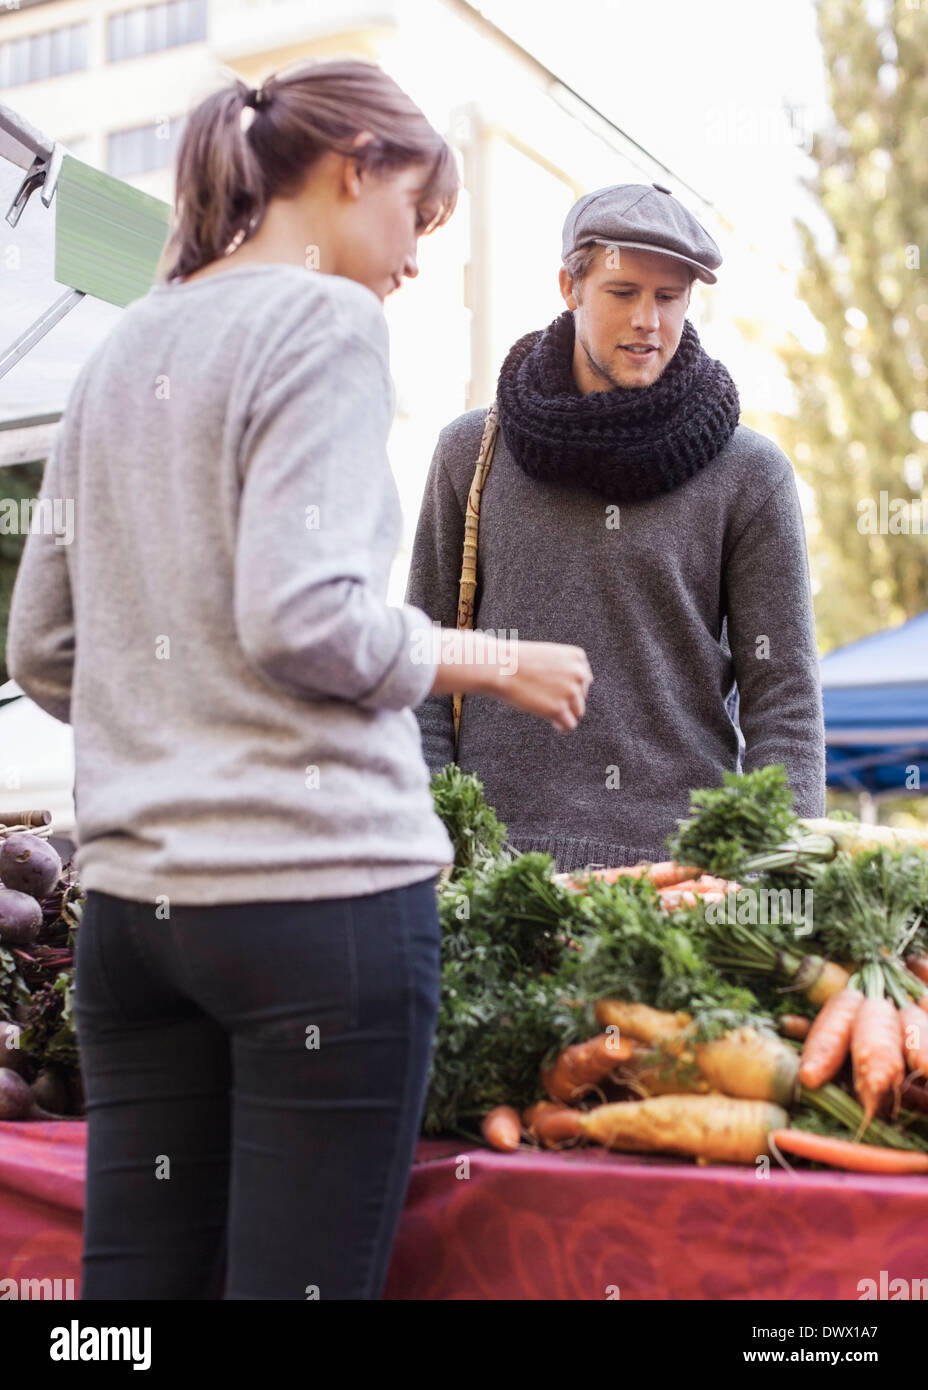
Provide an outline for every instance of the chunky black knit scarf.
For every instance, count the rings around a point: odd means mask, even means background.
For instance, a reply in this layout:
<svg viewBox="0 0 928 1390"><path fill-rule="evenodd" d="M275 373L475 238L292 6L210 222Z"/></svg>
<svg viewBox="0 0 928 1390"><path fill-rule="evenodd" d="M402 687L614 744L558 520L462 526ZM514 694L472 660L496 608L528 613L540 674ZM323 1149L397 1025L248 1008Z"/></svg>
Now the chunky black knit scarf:
<svg viewBox="0 0 928 1390"><path fill-rule="evenodd" d="M571 368L574 340L574 313L568 309L543 330L526 334L511 347L500 373L497 392L500 428L514 459L531 478L590 491L616 502L640 501L677 488L715 458L729 440L739 422L740 404L736 386L724 365L706 354L690 321L686 319L677 351L657 382L641 387L620 387L583 395L575 384Z"/></svg>

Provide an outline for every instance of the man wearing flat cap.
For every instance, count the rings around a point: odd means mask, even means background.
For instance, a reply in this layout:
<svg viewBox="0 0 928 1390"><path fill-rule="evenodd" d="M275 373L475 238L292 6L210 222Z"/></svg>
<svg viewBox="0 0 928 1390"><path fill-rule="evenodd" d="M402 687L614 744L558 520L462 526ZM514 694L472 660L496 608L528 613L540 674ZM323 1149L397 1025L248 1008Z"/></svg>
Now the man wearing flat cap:
<svg viewBox="0 0 928 1390"><path fill-rule="evenodd" d="M686 313L694 278L712 286L722 259L717 245L690 212L661 184L598 189L577 201L564 222L560 287L567 309L546 328L523 336L512 346L499 373L495 409L467 411L442 431L430 466L414 546L406 600L446 627L457 627L466 512L479 510L473 628L523 638L584 647L594 675L583 718L567 733L485 696L430 696L417 710L426 761L433 772L452 761L480 778L516 849L548 851L562 873L592 864L619 865L665 857L664 840L687 810L690 789L721 785L723 773L784 764L798 815L822 816L825 808L823 713L803 522L791 463L775 442L739 423L739 394L726 366L706 354ZM478 454L492 458L481 492L472 491Z"/></svg>

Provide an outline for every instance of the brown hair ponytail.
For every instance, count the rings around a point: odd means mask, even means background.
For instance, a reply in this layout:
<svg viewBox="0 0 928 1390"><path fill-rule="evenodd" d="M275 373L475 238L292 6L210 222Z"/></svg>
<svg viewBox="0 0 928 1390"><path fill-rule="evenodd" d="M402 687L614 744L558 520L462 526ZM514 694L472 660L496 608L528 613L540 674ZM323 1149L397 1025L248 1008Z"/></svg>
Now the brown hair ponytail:
<svg viewBox="0 0 928 1390"><path fill-rule="evenodd" d="M303 63L266 78L256 99L241 79L206 97L188 116L177 159L174 224L158 264L158 278L167 282L187 277L256 233L271 197L294 195L315 161L327 150L354 156L365 169L383 173L421 162L431 166L422 202L438 207L426 230L439 226L451 215L457 199L458 175L452 151L409 97L376 65L353 60ZM375 137L362 147L352 148L354 137L367 130ZM255 108L246 123L241 114L252 104Z"/></svg>

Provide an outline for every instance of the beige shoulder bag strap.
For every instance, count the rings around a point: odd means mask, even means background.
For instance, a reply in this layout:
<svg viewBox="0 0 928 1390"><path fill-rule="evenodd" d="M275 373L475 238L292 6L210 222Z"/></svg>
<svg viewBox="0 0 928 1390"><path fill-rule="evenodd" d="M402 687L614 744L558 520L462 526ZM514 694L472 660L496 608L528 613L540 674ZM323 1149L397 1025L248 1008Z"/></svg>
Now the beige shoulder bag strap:
<svg viewBox="0 0 928 1390"><path fill-rule="evenodd" d="M467 500L462 568L460 577L457 630L465 630L473 628L480 501L493 457L498 431L497 403L494 399L487 412L474 475ZM463 694L455 693L452 700L455 754L456 758Z"/></svg>

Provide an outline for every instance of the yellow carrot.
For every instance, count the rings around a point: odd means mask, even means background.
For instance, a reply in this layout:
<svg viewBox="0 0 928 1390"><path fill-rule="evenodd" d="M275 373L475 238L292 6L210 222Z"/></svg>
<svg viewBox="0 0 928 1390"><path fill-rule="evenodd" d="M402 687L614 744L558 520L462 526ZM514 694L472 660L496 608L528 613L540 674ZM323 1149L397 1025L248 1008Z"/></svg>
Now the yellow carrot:
<svg viewBox="0 0 928 1390"><path fill-rule="evenodd" d="M680 1095L675 1093L642 1101L601 1105L587 1112L569 1110L539 1117L537 1125L542 1140L552 1146L575 1138L585 1138L609 1148L633 1152L657 1152L687 1155L724 1162L751 1163L768 1152L768 1133L786 1127L788 1116L782 1107L765 1102L710 1095Z"/></svg>
<svg viewBox="0 0 928 1390"><path fill-rule="evenodd" d="M706 1043L690 1043L684 1033L665 1038L657 1050L638 1050L630 1062L619 1069L618 1078L629 1077L636 1087L652 1095L717 1091L736 1098L763 1100L788 1105L795 1097L799 1064L798 1054L781 1040L749 1027L742 1027Z"/></svg>
<svg viewBox="0 0 928 1390"><path fill-rule="evenodd" d="M680 1032L692 1021L691 1015L684 1013L670 1013L657 1010L647 1005L607 998L594 1002L594 1013L597 1021L604 1027L611 1025L618 1027L620 1036L626 1036L642 1042L653 1042Z"/></svg>
<svg viewBox="0 0 928 1390"><path fill-rule="evenodd" d="M796 1051L780 1040L749 1027L742 1027L696 1048L697 1065L712 1087L730 1096L750 1099L767 1100L787 1106L796 1095L799 1058Z"/></svg>
<svg viewBox="0 0 928 1390"><path fill-rule="evenodd" d="M847 988L852 974L842 966L818 956L809 956L804 958L791 982L793 988L803 993L811 1003L821 1006L833 995Z"/></svg>

